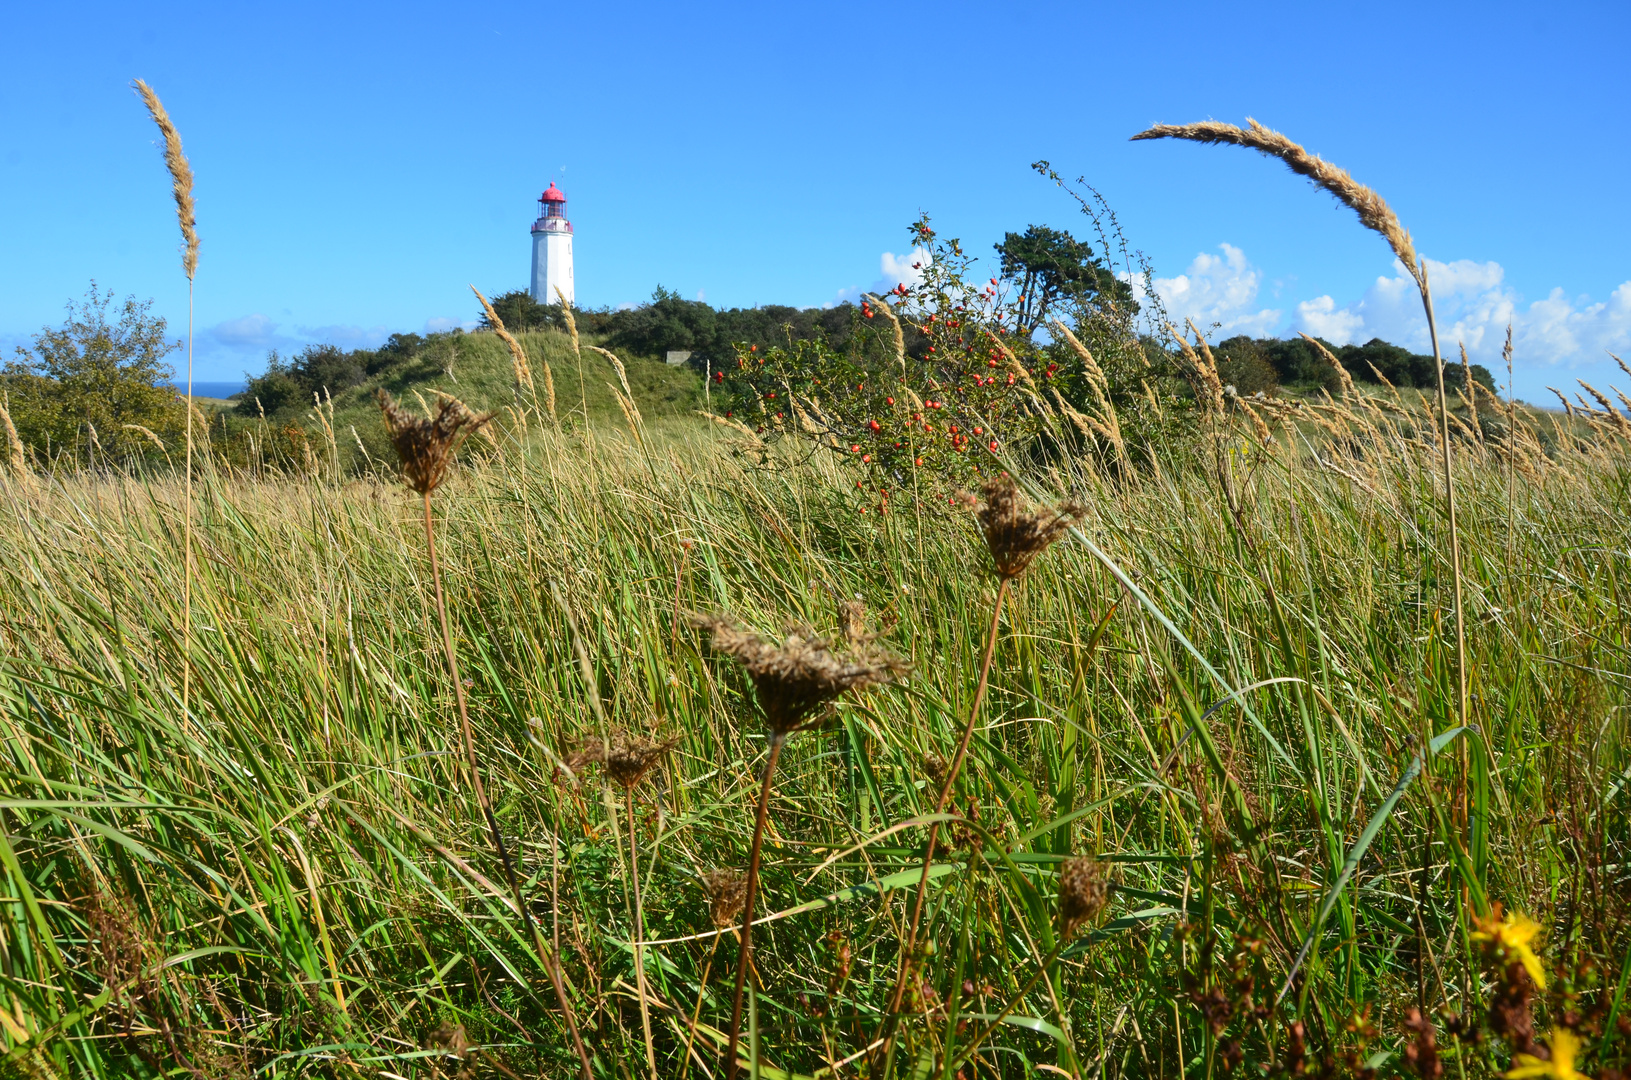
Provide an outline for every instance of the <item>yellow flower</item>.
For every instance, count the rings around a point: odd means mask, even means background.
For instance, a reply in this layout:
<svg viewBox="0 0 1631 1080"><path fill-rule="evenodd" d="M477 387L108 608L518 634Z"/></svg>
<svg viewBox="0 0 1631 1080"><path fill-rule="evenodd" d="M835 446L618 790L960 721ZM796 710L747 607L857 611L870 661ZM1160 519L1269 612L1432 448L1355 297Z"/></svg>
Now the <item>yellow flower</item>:
<svg viewBox="0 0 1631 1080"><path fill-rule="evenodd" d="M1520 913L1513 913L1502 920L1498 904L1488 919L1473 918L1478 928L1470 935L1470 940L1491 942L1508 959L1520 962L1538 988L1545 989L1545 974L1540 960L1531 947L1531 943L1541 929L1539 924Z"/></svg>
<svg viewBox="0 0 1631 1080"><path fill-rule="evenodd" d="M1539 1078L1543 1080L1591 1080L1586 1075L1576 1070L1573 1063L1580 1050L1580 1040L1568 1030L1554 1027L1549 1037L1551 1060L1547 1061L1525 1053L1516 1054L1516 1064L1503 1075L1508 1080L1524 1080L1528 1078Z"/></svg>

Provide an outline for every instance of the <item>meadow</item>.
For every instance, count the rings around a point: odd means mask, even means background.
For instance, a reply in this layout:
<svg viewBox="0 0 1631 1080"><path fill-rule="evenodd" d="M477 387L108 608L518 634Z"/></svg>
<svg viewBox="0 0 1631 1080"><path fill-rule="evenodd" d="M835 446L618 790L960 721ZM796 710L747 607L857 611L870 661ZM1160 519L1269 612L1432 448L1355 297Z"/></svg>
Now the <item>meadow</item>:
<svg viewBox="0 0 1631 1080"><path fill-rule="evenodd" d="M184 639L182 485L165 477L86 477L5 489L0 722L4 727L6 1069L23 1076L577 1075L543 957L556 955L595 1075L720 1076L736 933L710 918L709 872L745 868L767 738L750 683L690 617L725 612L772 637L795 622L839 641L857 611L914 670L901 684L847 698L786 745L769 806L743 1055L763 1076L882 1075L876 1056L938 781L973 699L998 586L972 513L936 500L860 515L846 471L829 459L749 466L730 431L677 424L507 433L475 453L434 497L438 549L481 771L545 949L526 932L463 771L455 697L440 647L419 502L385 471L352 481L207 471L195 486L191 641ZM1466 1076L1506 1067L1502 1041L1475 1031L1500 996L1474 922L1495 900L1536 920L1547 979L1534 995L1536 1038L1571 1013L1597 1066L1623 1065L1627 942L1626 486L1624 439L1526 413L1538 428L1527 452L1456 440L1471 729L1458 724L1445 528L1431 427L1365 440L1289 423L1265 446L1243 424L1186 454L1125 471L1073 460L1036 472L1037 495L1079 497L1083 516L1009 591L984 702L939 851L891 1058L898 1076L1221 1075L1236 1069L1409 1071L1411 1007L1437 1027L1437 1054ZM679 740L624 801L599 770L566 766L575 748L615 730ZM1107 867L1107 907L1067 944L1053 910L1059 866L1084 853ZM635 975L630 846L642 894L644 980Z"/></svg>

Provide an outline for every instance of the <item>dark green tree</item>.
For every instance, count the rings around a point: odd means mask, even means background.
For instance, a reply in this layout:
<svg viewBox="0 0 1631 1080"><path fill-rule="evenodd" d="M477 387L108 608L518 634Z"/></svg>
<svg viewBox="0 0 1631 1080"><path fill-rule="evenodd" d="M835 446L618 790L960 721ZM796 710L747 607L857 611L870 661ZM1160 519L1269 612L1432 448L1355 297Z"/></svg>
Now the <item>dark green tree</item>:
<svg viewBox="0 0 1631 1080"><path fill-rule="evenodd" d="M1045 226L1029 225L1024 233L1009 232L994 248L1000 259L1001 274L1019 290L1013 304L1018 332L1029 336L1051 316L1110 298L1123 305L1133 305L1132 291L1099 260L1090 244L1075 239L1069 232Z"/></svg>
<svg viewBox="0 0 1631 1080"><path fill-rule="evenodd" d="M133 295L116 305L112 292L99 290L94 280L82 301L67 303L67 318L61 327L43 329L33 340L32 349L20 348L0 372L14 422L24 443L44 454L72 453L84 461L158 452L142 428L171 445L184 433L185 406L170 383L174 371L164 359L181 345L168 337L166 321L150 313L152 301L137 301Z"/></svg>

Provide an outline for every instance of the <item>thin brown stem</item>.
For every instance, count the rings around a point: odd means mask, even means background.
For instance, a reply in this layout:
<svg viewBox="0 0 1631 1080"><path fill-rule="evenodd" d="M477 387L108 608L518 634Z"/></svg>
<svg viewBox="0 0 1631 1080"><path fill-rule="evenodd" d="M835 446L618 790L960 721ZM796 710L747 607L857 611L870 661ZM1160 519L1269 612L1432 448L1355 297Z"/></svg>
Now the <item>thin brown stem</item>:
<svg viewBox="0 0 1631 1080"><path fill-rule="evenodd" d="M1456 640L1457 714L1459 726L1467 727L1469 707L1462 577L1456 504L1451 455L1449 421L1442 361L1425 261L1421 268L1419 282L1431 339L1437 374L1437 390L1440 419L1440 440L1445 486L1452 575ZM1459 771L1457 805L1463 827L1468 822L1467 789L1468 751L1464 741L1459 748Z"/></svg>
<svg viewBox="0 0 1631 1080"><path fill-rule="evenodd" d="M935 815L944 814L966 755L988 685L1005 597L1012 579L1003 576L999 584L975 693L958 745L935 805ZM920 878L916 889L912 912L902 944L897 979L884 1020L880 1058L889 1058L899 1008L903 999L911 966L911 958L924 907L927 885L938 838L939 821L931 822Z"/></svg>
<svg viewBox="0 0 1631 1080"><path fill-rule="evenodd" d="M185 562L184 573L183 652L183 686L182 701L184 718L188 709L190 696L191 644L191 607L194 564L192 530L193 518L193 361L192 354L193 332L193 279L189 273L188 308L188 349L186 449L184 508L185 512L184 533Z"/></svg>
<svg viewBox="0 0 1631 1080"><path fill-rule="evenodd" d="M444 599L436 548L430 493L428 489L423 494L424 522L434 586L434 591L446 658L458 708L467 765L473 789L486 821L512 893L517 912L531 931L535 948L548 973L581 1066L583 1080L593 1080L589 1058L580 1036L555 954L546 947L537 923L530 915L481 778L463 685L457 661Z"/></svg>
<svg viewBox="0 0 1631 1080"><path fill-rule="evenodd" d="M657 1073L647 994L646 977L644 969L644 936L641 889L639 880L634 808L633 787L625 789L627 818L635 942L633 946L637 992L640 997L640 1008L648 1067L652 1080L657 1080Z"/></svg>
<svg viewBox="0 0 1631 1080"><path fill-rule="evenodd" d="M770 737L768 757L762 782L748 867L741 934L726 1066L727 1080L734 1080L738 1070L737 1055L746 980L751 960L751 935L763 835L766 822L774 772L782 746L787 737L787 732L773 731Z"/></svg>

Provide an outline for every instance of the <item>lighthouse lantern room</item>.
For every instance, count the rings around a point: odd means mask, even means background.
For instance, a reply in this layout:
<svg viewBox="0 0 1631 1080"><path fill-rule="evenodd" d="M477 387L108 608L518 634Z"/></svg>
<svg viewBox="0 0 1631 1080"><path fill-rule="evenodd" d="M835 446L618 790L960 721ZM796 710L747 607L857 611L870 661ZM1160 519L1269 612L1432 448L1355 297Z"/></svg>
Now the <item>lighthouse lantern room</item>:
<svg viewBox="0 0 1631 1080"><path fill-rule="evenodd" d="M565 214L566 197L552 182L539 198L539 214L532 227L533 253L530 291L534 300L542 304L557 304L563 296L569 304L575 302L573 271L573 229Z"/></svg>

